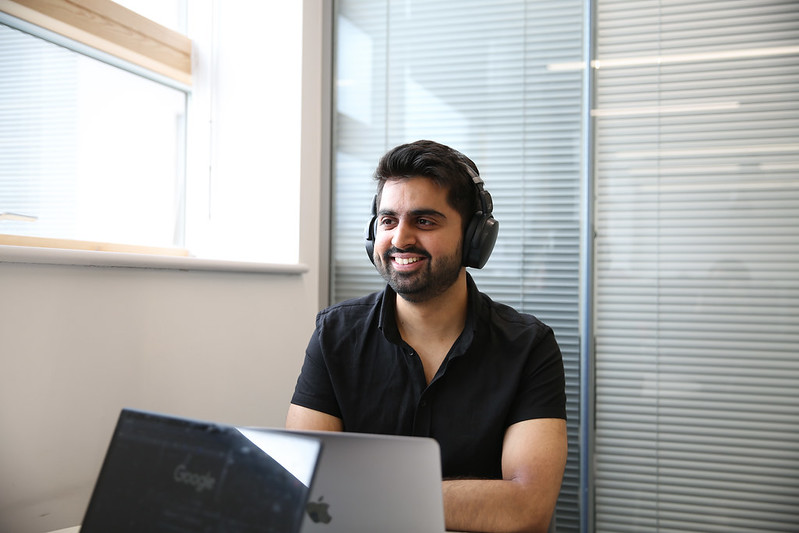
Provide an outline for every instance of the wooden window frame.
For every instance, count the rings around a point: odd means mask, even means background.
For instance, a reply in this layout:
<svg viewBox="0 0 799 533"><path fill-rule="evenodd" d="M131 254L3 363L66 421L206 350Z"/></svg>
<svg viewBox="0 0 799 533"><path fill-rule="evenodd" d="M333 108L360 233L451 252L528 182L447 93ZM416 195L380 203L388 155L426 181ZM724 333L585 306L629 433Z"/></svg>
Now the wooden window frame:
<svg viewBox="0 0 799 533"><path fill-rule="evenodd" d="M192 82L192 41L187 36L163 26L139 14L109 0L0 0L0 11L24 21L167 78L189 87ZM190 253L186 249L134 245L126 244L0 234L0 245L94 251L105 251L187 257Z"/></svg>
<svg viewBox="0 0 799 533"><path fill-rule="evenodd" d="M169 78L189 86L192 80L192 42L188 37L161 25L109 0L83 0L79 2L67 0L0 0L0 10L10 15Z"/></svg>

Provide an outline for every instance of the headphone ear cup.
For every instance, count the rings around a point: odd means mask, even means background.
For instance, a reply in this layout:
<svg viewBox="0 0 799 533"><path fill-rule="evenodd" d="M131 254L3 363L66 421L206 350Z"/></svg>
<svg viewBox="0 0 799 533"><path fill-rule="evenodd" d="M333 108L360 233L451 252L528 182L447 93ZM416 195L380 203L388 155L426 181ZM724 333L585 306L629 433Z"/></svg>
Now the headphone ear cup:
<svg viewBox="0 0 799 533"><path fill-rule="evenodd" d="M374 247L376 231L377 217L377 195L375 195L373 199L371 211L371 218L365 230L365 250L370 260L374 265Z"/></svg>
<svg viewBox="0 0 799 533"><path fill-rule="evenodd" d="M498 221L491 215L485 215L481 212L477 212L472 218L467 229L464 237L463 262L464 266L480 269L486 264L492 252L497 239L499 227Z"/></svg>
<svg viewBox="0 0 799 533"><path fill-rule="evenodd" d="M485 265L491 254L498 236L499 224L492 214L493 208L493 201L491 195L483 189L482 181L478 176L473 174L473 178L477 187L481 210L474 213L464 235L463 250L463 266L472 267L480 269Z"/></svg>

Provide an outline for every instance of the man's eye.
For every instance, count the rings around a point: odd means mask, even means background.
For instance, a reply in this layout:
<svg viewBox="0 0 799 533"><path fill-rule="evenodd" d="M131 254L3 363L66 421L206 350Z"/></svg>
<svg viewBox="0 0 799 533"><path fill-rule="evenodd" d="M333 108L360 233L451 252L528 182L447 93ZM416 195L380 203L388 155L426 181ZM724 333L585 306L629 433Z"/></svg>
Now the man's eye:
<svg viewBox="0 0 799 533"><path fill-rule="evenodd" d="M421 226L431 226L435 223L433 221L428 219L422 218L421 218L417 220L417 223Z"/></svg>

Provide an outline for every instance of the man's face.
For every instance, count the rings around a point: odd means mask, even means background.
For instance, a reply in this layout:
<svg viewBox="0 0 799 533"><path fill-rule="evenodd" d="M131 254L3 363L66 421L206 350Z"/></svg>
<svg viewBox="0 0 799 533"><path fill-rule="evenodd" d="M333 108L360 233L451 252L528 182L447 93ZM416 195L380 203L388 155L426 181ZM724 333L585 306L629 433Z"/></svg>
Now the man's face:
<svg viewBox="0 0 799 533"><path fill-rule="evenodd" d="M381 275L397 293L409 302L422 302L440 295L455 283L461 273L462 251L462 220L460 214L447 203L447 190L436 185L432 180L420 176L407 179L390 180L385 183L378 208L374 255L375 265Z"/></svg>

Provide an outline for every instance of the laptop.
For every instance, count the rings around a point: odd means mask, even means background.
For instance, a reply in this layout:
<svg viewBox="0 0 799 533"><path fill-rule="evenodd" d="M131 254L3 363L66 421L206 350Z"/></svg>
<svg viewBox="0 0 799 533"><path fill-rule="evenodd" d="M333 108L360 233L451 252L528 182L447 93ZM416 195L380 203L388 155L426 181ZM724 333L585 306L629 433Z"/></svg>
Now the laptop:
<svg viewBox="0 0 799 533"><path fill-rule="evenodd" d="M299 533L322 446L321 440L312 436L259 431L129 409L122 409L80 529L81 533L135 532L172 533L222 532L237 533Z"/></svg>
<svg viewBox="0 0 799 533"><path fill-rule="evenodd" d="M440 450L437 441L429 438L392 436L354 433L295 431L284 430L288 433L314 437L321 441L322 449L300 533L441 533L445 531Z"/></svg>

